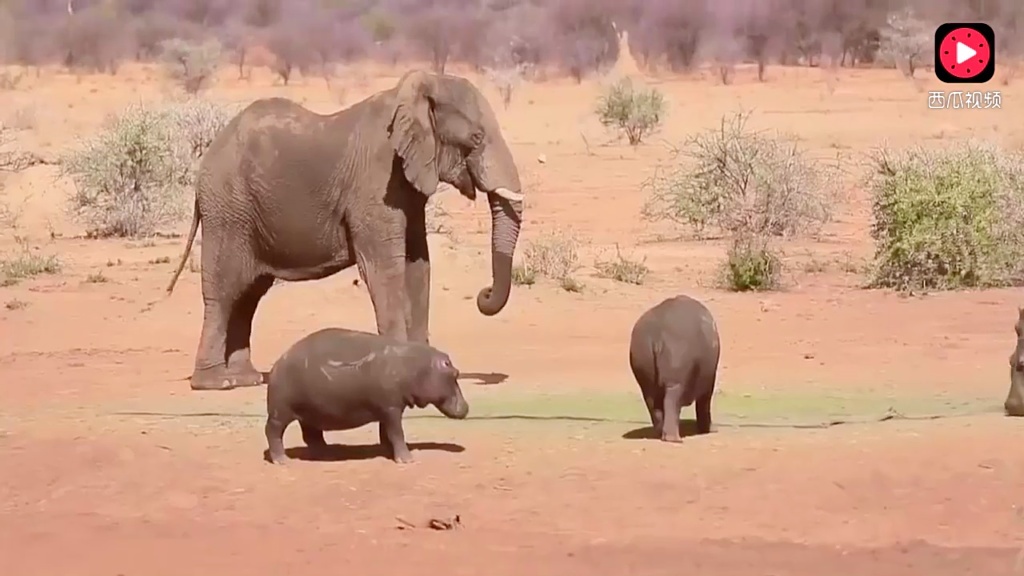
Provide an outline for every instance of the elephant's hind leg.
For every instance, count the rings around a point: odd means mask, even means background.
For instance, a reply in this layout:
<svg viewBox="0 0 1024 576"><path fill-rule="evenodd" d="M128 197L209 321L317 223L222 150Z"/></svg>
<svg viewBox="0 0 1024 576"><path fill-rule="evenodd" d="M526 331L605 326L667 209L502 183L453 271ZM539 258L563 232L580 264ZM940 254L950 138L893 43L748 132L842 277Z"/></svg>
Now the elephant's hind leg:
<svg viewBox="0 0 1024 576"><path fill-rule="evenodd" d="M253 274L247 271L249 258L236 254L227 254L228 260L217 258L218 254L211 250L208 260L204 252L203 273L204 315L202 332L196 358L195 368L191 380L191 389L196 390L228 390L239 387L262 385L262 375L252 366L250 344L253 317L259 302L273 284L273 277Z"/></svg>
<svg viewBox="0 0 1024 576"><path fill-rule="evenodd" d="M251 337L253 321L260 301L273 285L274 277L267 275L256 278L235 302L230 314L226 337L226 361L229 374L236 375L242 379L238 385L257 385L262 383L262 375L255 369L251 359ZM255 381L251 382L254 377Z"/></svg>

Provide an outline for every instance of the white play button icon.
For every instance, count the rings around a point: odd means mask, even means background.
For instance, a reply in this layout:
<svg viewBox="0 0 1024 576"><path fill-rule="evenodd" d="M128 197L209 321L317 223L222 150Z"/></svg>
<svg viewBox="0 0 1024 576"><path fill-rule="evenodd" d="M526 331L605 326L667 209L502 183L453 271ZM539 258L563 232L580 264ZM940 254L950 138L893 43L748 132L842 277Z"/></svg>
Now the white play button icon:
<svg viewBox="0 0 1024 576"><path fill-rule="evenodd" d="M962 42L957 42L956 49L956 63L961 64L974 57L978 52Z"/></svg>

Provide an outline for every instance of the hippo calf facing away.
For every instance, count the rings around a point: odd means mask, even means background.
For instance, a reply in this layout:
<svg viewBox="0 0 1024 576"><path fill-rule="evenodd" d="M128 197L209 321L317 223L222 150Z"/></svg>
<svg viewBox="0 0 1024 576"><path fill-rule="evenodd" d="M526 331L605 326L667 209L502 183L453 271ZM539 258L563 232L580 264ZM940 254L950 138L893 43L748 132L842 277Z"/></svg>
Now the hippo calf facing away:
<svg viewBox="0 0 1024 576"><path fill-rule="evenodd" d="M680 442L679 416L682 408L696 402L695 408L698 432L703 435L711 431L711 406L720 355L720 342L716 324L709 310L697 300L683 295L667 299L641 315L632 329L629 358L631 369L639 385L655 431L665 442Z"/></svg>
<svg viewBox="0 0 1024 576"><path fill-rule="evenodd" d="M1015 328L1017 338L1015 348L1009 359L1010 367L1010 388L1004 404L1004 409L1007 415L1019 417L1024 415L1024 308L1018 308L1018 318Z"/></svg>
<svg viewBox="0 0 1024 576"><path fill-rule="evenodd" d="M378 421L380 443L397 463L413 462L413 458L404 436L402 417L406 408L434 405L448 418L463 419L468 415L468 406L457 381L459 372L453 365L448 355L426 344L396 341L374 334L337 328L328 328L309 334L290 347L275 363L268 377L267 398L268 417L265 428L270 462L281 464L287 461L283 445L283 434L290 423L298 419L305 444L314 450L325 448L324 431L352 429Z"/></svg>

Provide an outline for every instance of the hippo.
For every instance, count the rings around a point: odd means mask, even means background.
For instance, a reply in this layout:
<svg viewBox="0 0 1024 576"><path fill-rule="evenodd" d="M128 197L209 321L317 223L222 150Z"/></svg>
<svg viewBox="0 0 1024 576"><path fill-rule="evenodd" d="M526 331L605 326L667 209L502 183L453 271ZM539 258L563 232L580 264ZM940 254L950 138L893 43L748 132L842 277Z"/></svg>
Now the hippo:
<svg viewBox="0 0 1024 576"><path fill-rule="evenodd" d="M446 417L463 420L470 410L457 381L459 372L448 355L427 344L414 342L402 342L375 334L338 328L326 328L310 334L293 344L274 364L267 378L267 404L268 416L265 428L270 463L283 464L288 460L283 448L283 435L289 423L298 420L305 444L314 452L325 447L324 431L348 430L378 421L380 443L396 463L409 463L414 461L404 436L402 417L406 408L434 405Z"/></svg>
<svg viewBox="0 0 1024 576"><path fill-rule="evenodd" d="M698 433L707 435L711 430L711 407L720 355L720 340L716 324L710 311L700 302L688 296L680 295L665 300L642 314L632 329L629 356L630 367L641 390L655 432L665 442L681 443L679 420L681 409L695 402L695 408Z"/></svg>
<svg viewBox="0 0 1024 576"><path fill-rule="evenodd" d="M1009 416L1019 417L1024 415L1024 308L1018 308L1018 319L1015 326L1016 338L1016 344L1014 350L1009 359L1010 369L1010 388L1004 404L1005 413Z"/></svg>

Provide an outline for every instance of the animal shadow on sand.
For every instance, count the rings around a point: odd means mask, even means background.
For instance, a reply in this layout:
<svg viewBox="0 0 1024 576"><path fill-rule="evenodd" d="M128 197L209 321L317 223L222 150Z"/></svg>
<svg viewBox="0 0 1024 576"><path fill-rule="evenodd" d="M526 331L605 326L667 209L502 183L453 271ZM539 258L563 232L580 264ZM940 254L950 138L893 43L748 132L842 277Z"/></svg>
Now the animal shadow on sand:
<svg viewBox="0 0 1024 576"><path fill-rule="evenodd" d="M289 458L302 461L329 462L356 461L367 460L378 458L389 458L390 456L380 444L363 444L357 445L329 444L324 447L315 450L305 446L297 446L286 448L285 453ZM465 447L458 444L443 442L409 442L408 445L411 451L439 451L453 453L460 453L465 451ZM264 459L268 458L268 451L264 449Z"/></svg>
<svg viewBox="0 0 1024 576"><path fill-rule="evenodd" d="M621 438L634 440L637 439L660 439L661 435L660 431L655 431L652 426L646 426L628 431ZM698 436L697 424L695 419L680 419L680 436L684 438L694 436ZM712 433L715 429L712 425Z"/></svg>
<svg viewBox="0 0 1024 576"><path fill-rule="evenodd" d="M482 385L495 385L503 383L509 378L508 374L493 372L486 373L478 372L466 372L459 375L459 380L477 380L473 384Z"/></svg>

